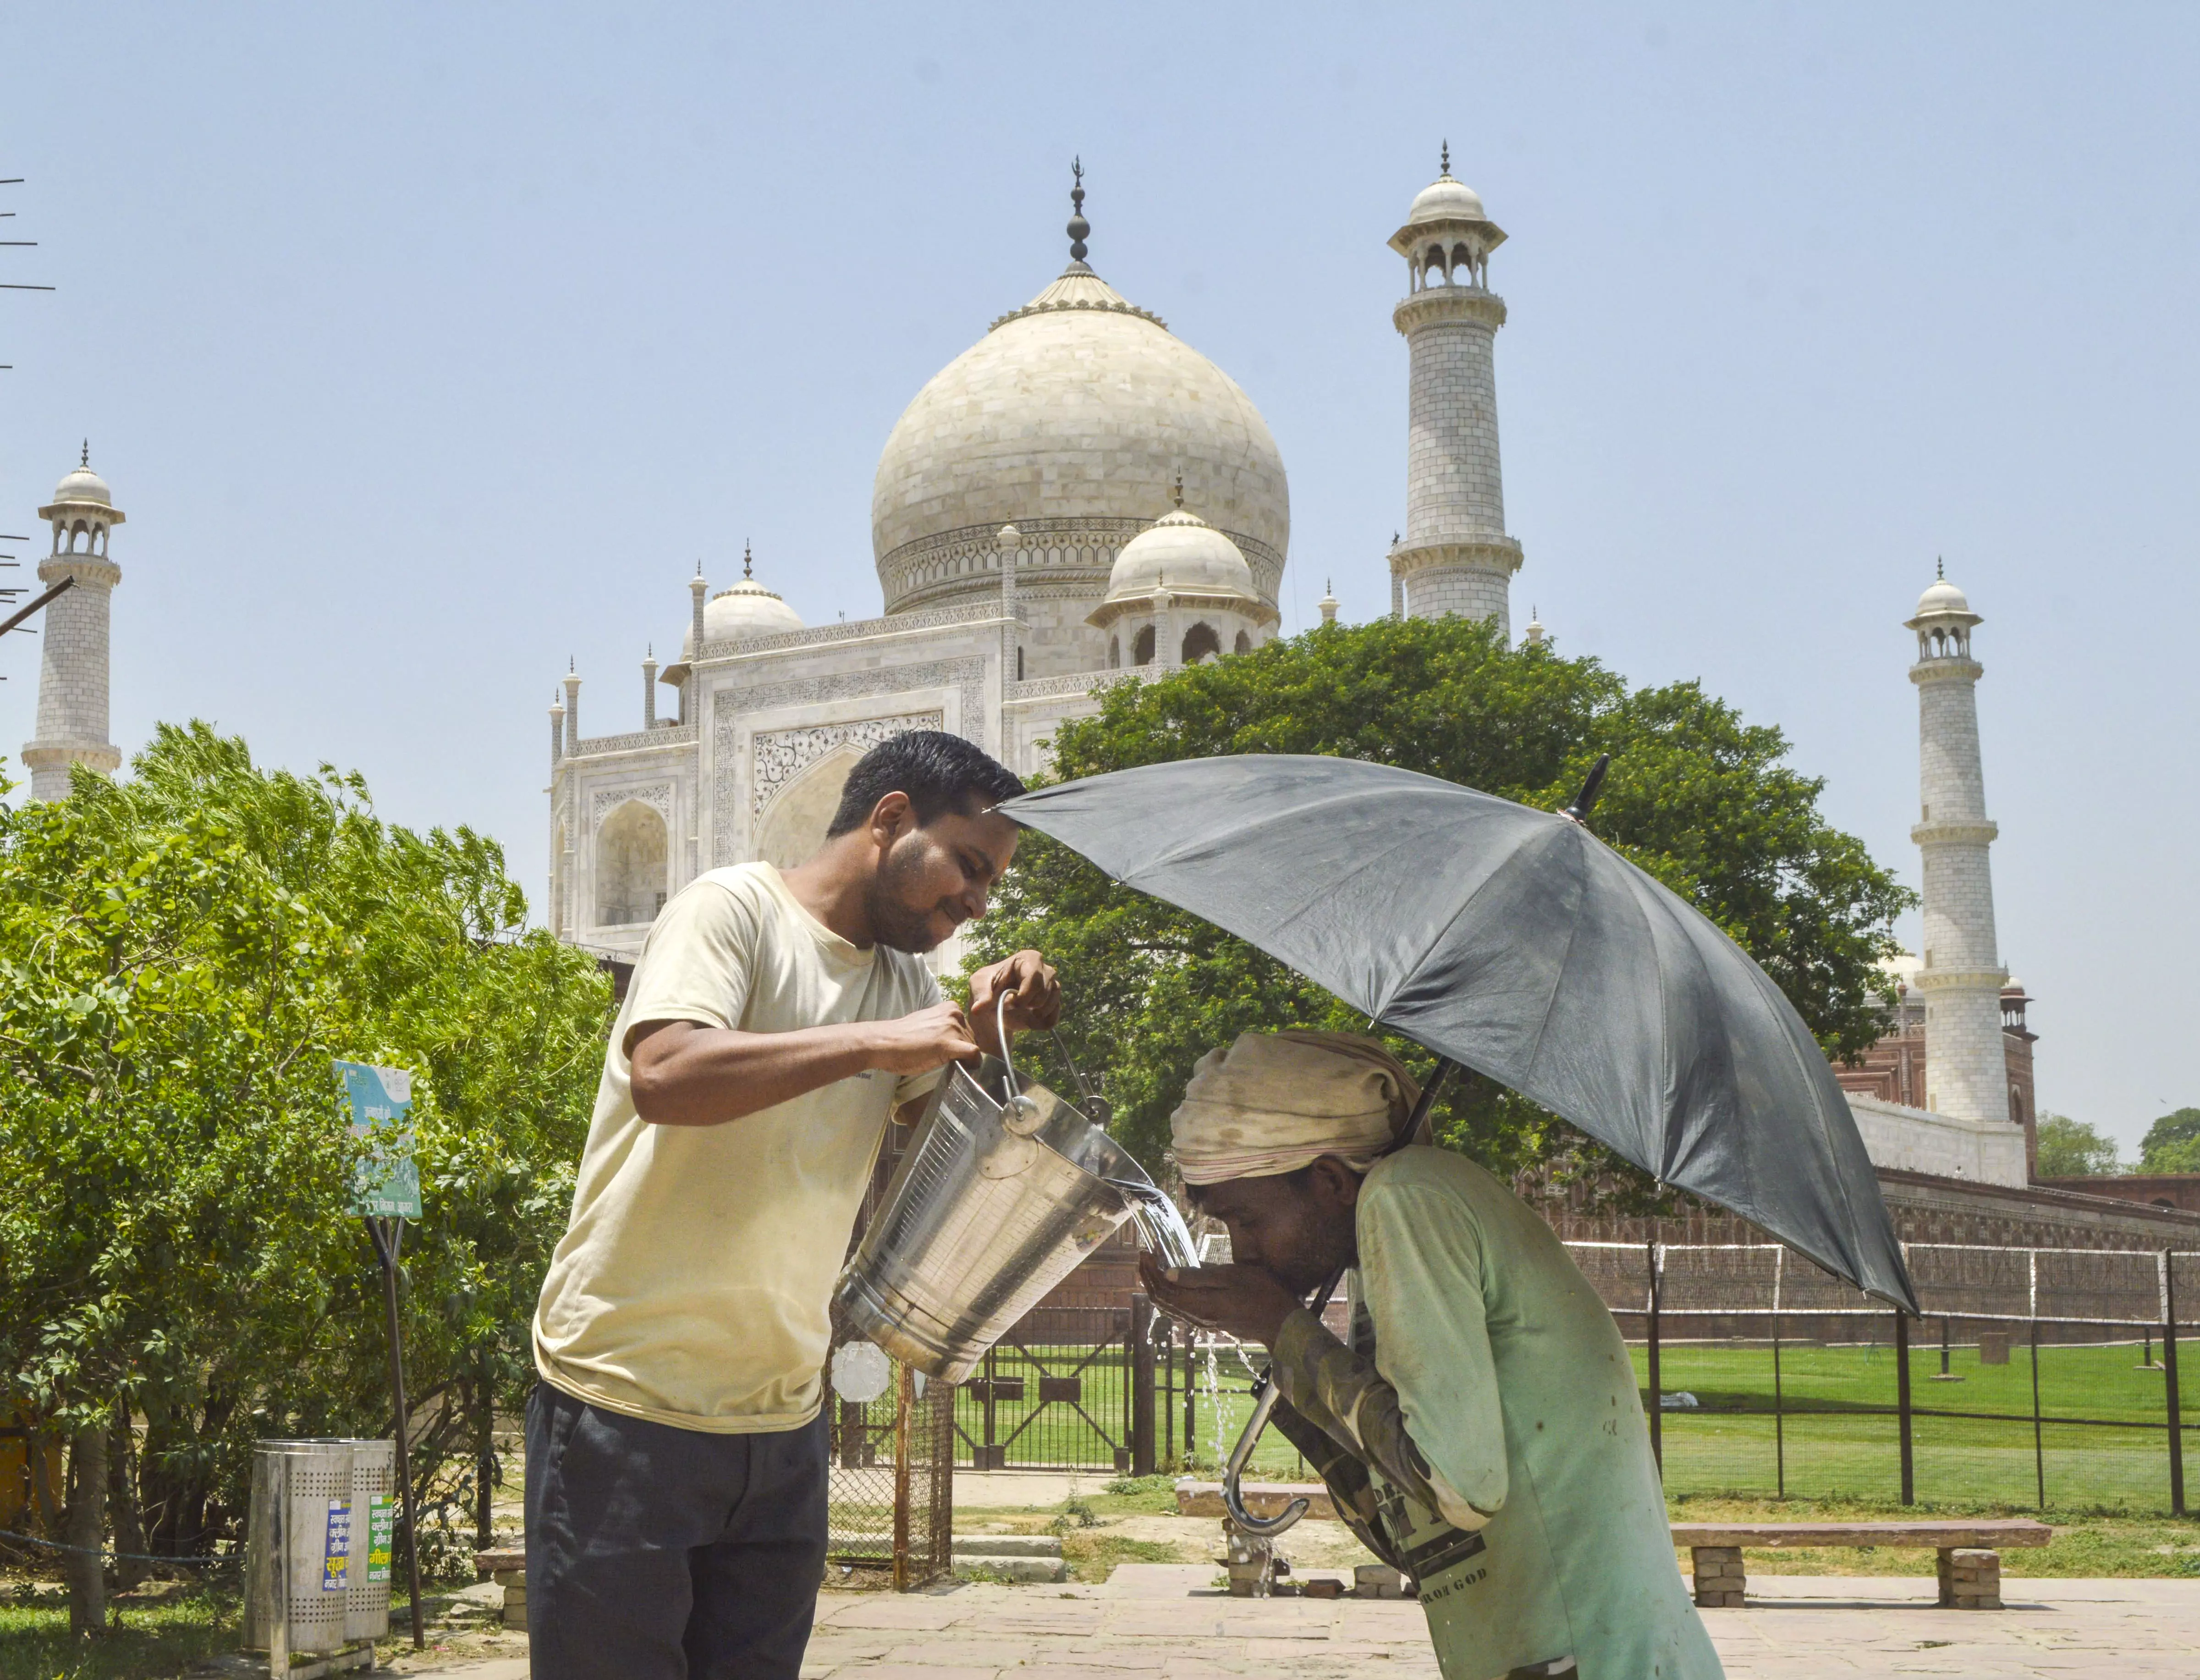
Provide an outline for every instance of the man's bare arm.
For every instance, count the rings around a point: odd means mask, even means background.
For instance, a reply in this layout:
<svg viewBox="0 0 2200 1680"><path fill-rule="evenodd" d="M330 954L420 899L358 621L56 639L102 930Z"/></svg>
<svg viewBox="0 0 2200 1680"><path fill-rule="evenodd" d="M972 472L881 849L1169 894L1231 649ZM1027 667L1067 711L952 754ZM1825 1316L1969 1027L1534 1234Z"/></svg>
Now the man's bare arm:
<svg viewBox="0 0 2200 1680"><path fill-rule="evenodd" d="M631 1092L638 1115L655 1125L710 1126L732 1121L874 1068L899 1076L925 1072L979 1053L968 1023L958 1006L942 1003L900 1019L817 1027L782 1033L748 1033L683 1021L649 1022L636 1029L631 1051Z"/></svg>

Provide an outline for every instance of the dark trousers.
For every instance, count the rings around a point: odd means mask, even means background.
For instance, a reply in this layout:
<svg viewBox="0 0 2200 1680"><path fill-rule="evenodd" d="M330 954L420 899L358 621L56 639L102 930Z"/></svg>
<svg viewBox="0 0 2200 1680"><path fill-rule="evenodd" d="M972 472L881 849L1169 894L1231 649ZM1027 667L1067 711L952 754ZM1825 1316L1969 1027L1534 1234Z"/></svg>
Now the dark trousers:
<svg viewBox="0 0 2200 1680"><path fill-rule="evenodd" d="M628 1418L538 1384L526 1419L526 1585L532 1676L543 1680L796 1680L810 1633L828 1545L828 1449L825 1416L799 1430L759 1434L710 1434Z"/></svg>

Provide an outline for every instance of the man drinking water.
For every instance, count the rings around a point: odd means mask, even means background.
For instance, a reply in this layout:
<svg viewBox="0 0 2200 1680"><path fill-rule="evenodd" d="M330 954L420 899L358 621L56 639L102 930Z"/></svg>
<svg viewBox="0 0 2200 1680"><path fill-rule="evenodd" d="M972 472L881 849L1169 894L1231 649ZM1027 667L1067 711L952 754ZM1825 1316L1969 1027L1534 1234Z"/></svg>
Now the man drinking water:
<svg viewBox="0 0 2200 1680"><path fill-rule="evenodd" d="M534 1322L536 1387L526 1426L526 1536L532 1665L538 1680L664 1680L798 1675L827 1552L827 1442L820 1377L829 1344L828 1301L891 1112L928 1092L951 1062L994 1051L998 1001L1011 1031L1051 1027L1061 1008L1054 972L1031 950L973 975L969 1015L948 1000L918 958L978 916L1014 853L1018 830L992 808L1022 784L975 746L945 733L916 730L875 746L853 768L823 844L793 870L755 863L706 872L671 899L649 932L611 1034L567 1231L551 1260Z"/></svg>
<svg viewBox="0 0 2200 1680"><path fill-rule="evenodd" d="M1713 1680L1723 1670L1681 1580L1630 1356L1610 1314L1548 1226L1488 1172L1460 1155L1415 1142L1395 1149L1419 1093L1410 1074L1378 1042L1345 1033L1248 1033L1200 1059L1172 1123L1173 1153L1197 1207L1228 1226L1233 1264L1167 1272L1144 1256L1146 1287L1161 1310L1268 1347L1281 1398L1274 1420L1324 1475L1339 1513L1375 1551L1415 1578L1444 1680L1577 1675L1583 1680ZM1353 1282L1350 1341L1337 1339L1303 1302L1343 1271Z"/></svg>

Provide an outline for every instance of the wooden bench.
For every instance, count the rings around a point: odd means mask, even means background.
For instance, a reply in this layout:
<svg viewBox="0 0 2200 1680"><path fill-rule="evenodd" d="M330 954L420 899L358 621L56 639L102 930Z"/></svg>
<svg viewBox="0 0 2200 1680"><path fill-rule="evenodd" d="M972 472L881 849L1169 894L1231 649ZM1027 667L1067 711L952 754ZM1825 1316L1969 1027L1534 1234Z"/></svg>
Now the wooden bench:
<svg viewBox="0 0 2200 1680"><path fill-rule="evenodd" d="M1747 1590L1741 1548L1751 1547L1774 1548L1839 1547L1931 1548L1939 1553L1939 1605L1958 1609L1999 1609L2000 1548L2047 1546L2053 1534L2049 1525L2027 1519L1967 1522L1807 1523L1676 1523L1670 1525L1674 1543L1692 1552L1696 1604L1703 1607L1741 1607Z"/></svg>

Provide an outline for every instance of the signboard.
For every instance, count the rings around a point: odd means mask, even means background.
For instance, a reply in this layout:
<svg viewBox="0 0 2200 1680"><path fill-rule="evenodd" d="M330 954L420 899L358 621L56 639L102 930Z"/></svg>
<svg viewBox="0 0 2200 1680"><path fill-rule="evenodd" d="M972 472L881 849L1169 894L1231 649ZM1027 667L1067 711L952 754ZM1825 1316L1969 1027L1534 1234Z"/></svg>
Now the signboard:
<svg viewBox="0 0 2200 1680"><path fill-rule="evenodd" d="M395 1526L395 1501L387 1495L371 1496L368 1503L368 1548L365 1578L369 1584L387 1583L391 1580Z"/></svg>
<svg viewBox="0 0 2200 1680"><path fill-rule="evenodd" d="M360 1164L351 1212L362 1216L420 1219L422 1213L421 1193L408 1121L411 1100L411 1075L408 1071L338 1060L333 1064L349 1102L353 1132L369 1139L368 1157Z"/></svg>
<svg viewBox="0 0 2200 1680"><path fill-rule="evenodd" d="M332 1500L328 1502L321 1587L323 1592L342 1592L348 1584L352 1507L348 1501Z"/></svg>

